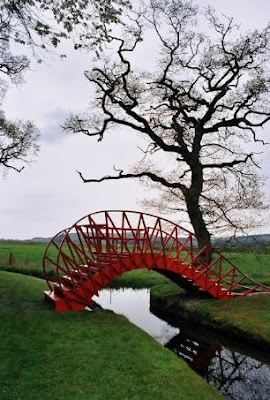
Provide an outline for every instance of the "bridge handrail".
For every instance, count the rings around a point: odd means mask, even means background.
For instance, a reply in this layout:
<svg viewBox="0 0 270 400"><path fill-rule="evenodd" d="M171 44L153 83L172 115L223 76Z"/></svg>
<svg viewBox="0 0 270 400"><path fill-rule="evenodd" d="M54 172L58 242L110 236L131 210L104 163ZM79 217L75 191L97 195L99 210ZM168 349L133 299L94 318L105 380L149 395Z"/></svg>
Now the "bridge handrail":
<svg viewBox="0 0 270 400"><path fill-rule="evenodd" d="M236 273L241 275L241 281L245 279L256 286L258 284L246 274L241 271L226 257L219 252L215 247L211 246L192 232L173 222L165 218L148 213L143 213L138 211L122 210L104 210L89 214L81 218L77 221L69 228L61 231L53 237L48 244L44 253L43 266L44 276L50 288L53 286L50 283L51 279L46 269L47 264L45 260L49 260L47 254L51 245L55 246L58 250L57 258L55 262L51 262L56 266L57 272L55 280L59 282L60 279L58 267L61 271L60 262L60 258L64 252L63 248L64 244L70 242L70 231L78 226L97 228L111 230L112 233L115 230L119 235L119 230L126 233L130 230L133 234L139 231L141 233L147 230L159 231L168 236L165 242L169 243L169 238L179 243L180 249L183 244L178 236L174 237L172 236L172 232L180 230L182 232L188 234L188 241L190 238L192 246L193 246L192 240L193 238L204 247L194 254L193 253L194 247L191 248L190 253L191 258L190 265L196 261L203 250L219 256L207 266L208 272L214 269L213 268L218 261L220 262L219 272L218 276L219 282L225 282L230 285L229 291L230 293L235 285L234 279ZM140 216L140 218L148 217L155 218L156 222L155 226L150 226L143 228L132 228L118 227L110 227L106 224L99 224L94 222L93 218L95 215L102 214L106 217L108 215L114 213L122 213L122 217L124 217L128 220L127 214L136 214ZM105 237L100 240L105 240L126 241L149 241L149 237L143 238L137 236L132 238L124 238L118 235L118 237ZM161 221L170 224L173 228L171 233L164 231L157 227L157 222L158 220L161 227ZM224 274L222 273L224 262L232 268ZM63 234L59 246L56 244L56 238ZM224 278L233 273L233 278L231 282ZM83 220L87 219L92 222L88 224L80 224ZM260 287L267 288L266 285L260 284ZM160 251L164 250L163 242ZM154 244L156 244L157 236L155 236L155 240ZM151 251L154 250L150 244ZM65 270L63 266L61 270ZM185 246L185 250L188 251L188 250ZM180 252L179 250L178 255L179 257Z"/></svg>

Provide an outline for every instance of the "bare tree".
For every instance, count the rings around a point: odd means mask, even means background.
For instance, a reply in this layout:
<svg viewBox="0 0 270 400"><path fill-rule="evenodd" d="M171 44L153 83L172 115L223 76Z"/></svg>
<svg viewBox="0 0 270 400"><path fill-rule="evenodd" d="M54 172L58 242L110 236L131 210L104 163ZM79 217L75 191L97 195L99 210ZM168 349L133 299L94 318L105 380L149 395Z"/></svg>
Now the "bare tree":
<svg viewBox="0 0 270 400"><path fill-rule="evenodd" d="M212 8L201 11L190 2L182 0L150 0L145 9L131 18L132 27L120 37L111 34L110 38L115 47L115 57L111 56L103 64L99 63L91 72L86 72L85 77L96 87L95 114L71 116L63 128L91 136L97 136L99 141L113 128L122 127L137 132L148 141L143 158L131 171L116 170L117 174L87 179L80 173L83 182L100 182L106 180L133 178L148 179L164 192L166 206L187 212L195 233L207 243L211 243L210 230L231 225L236 229L242 224L238 214L248 209L263 209L264 205L256 154L265 143L262 128L270 118L270 107L269 98L270 90L268 69L269 53L270 25L262 30L244 32L229 18L218 19ZM154 35L159 45L159 58L154 69L142 71L135 68L136 50L144 44L144 35ZM167 168L158 166L159 156L166 154ZM159 208L163 203L156 203ZM201 25L204 32L200 32Z"/></svg>
<svg viewBox="0 0 270 400"><path fill-rule="evenodd" d="M54 0L2 0L0 4L0 166L13 169L19 172L23 169L23 164L31 160L32 156L38 152L38 130L31 121L9 121L4 114L2 102L9 83L18 84L23 82L23 73L29 68L30 60L25 56L12 53L21 50L21 46L26 46L31 48L34 55L39 62L45 51L51 52L64 39L73 39L75 49L92 46L100 47L103 40L107 39L108 25L119 22L123 7L129 6L129 0L84 0L80 1Z"/></svg>

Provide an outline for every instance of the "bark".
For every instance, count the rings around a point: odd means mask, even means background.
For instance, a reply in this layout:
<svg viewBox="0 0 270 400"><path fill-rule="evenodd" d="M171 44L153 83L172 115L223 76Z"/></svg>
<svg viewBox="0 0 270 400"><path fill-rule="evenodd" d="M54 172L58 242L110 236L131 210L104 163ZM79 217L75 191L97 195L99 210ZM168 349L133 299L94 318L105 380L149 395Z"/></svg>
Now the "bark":
<svg viewBox="0 0 270 400"><path fill-rule="evenodd" d="M186 190L185 197L187 207L187 211L196 236L198 237L198 245L200 251L205 245L209 245L211 248L211 237L206 224L204 220L202 211L199 204L200 195L201 195L203 187L203 170L201 165L198 162L197 165L192 168L192 180L190 188ZM200 257L200 262L207 263L211 261L212 256L211 251L207 251L202 253Z"/></svg>

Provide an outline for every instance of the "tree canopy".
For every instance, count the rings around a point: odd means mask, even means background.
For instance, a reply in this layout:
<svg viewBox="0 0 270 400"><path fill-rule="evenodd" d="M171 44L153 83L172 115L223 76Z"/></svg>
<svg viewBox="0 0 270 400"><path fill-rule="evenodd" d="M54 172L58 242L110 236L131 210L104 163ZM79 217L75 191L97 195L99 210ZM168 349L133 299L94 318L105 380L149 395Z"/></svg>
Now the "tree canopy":
<svg viewBox="0 0 270 400"><path fill-rule="evenodd" d="M55 0L2 0L0 4L0 166L21 171L25 162L30 159L38 150L38 130L31 121L10 121L6 118L3 108L3 100L9 83L18 84L23 83L23 74L29 67L30 61L26 56L17 54L25 46L31 48L34 57L38 60L43 57L45 50L49 52L56 48L62 40L68 39L73 40L75 50L83 47L100 46L101 42L106 39L109 24L120 22L122 7L129 6L129 0Z"/></svg>
<svg viewBox="0 0 270 400"><path fill-rule="evenodd" d="M154 200L153 206L186 212L196 234L209 244L211 232L231 226L235 230L250 227L245 210L261 210L265 208L261 187L261 180L257 155L266 141L262 129L270 119L270 97L269 56L270 24L261 30L244 31L229 17L218 18L212 8L201 10L191 2L182 0L150 0L142 10L130 13L130 26L120 35L110 35L112 50L91 70L84 74L97 91L89 114L72 116L65 124L65 129L96 137L101 140L114 129L124 126L126 134L132 130L146 139L146 146L143 152L143 158L131 171L124 171L119 167L116 173L102 177L85 177L80 173L84 182L100 182L105 180L133 178L148 179L163 192L161 201ZM156 59L155 67L146 61L143 66L136 65L136 51L146 44L152 60ZM166 168L160 167L158 158L164 154L168 162ZM151 37L150 47L147 38Z"/></svg>

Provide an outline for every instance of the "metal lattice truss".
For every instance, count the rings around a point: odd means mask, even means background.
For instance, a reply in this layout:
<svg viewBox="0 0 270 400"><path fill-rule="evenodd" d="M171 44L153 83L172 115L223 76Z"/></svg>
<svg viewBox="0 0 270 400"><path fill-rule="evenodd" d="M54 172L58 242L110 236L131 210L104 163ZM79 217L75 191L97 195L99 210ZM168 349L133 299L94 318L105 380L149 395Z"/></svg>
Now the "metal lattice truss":
<svg viewBox="0 0 270 400"><path fill-rule="evenodd" d="M43 264L44 275L50 290L45 292L45 298L53 302L57 311L80 310L93 304L92 297L97 294L100 289L104 288L119 275L135 269L152 269L166 276L188 291L202 293L218 299L228 299L239 296L265 292L270 293L270 287L255 282L243 273L221 254L213 248L203 243L195 235L178 225L163 218L144 213L131 211L101 211L89 215L81 219L70 228L60 232L49 242L44 255Z"/></svg>

